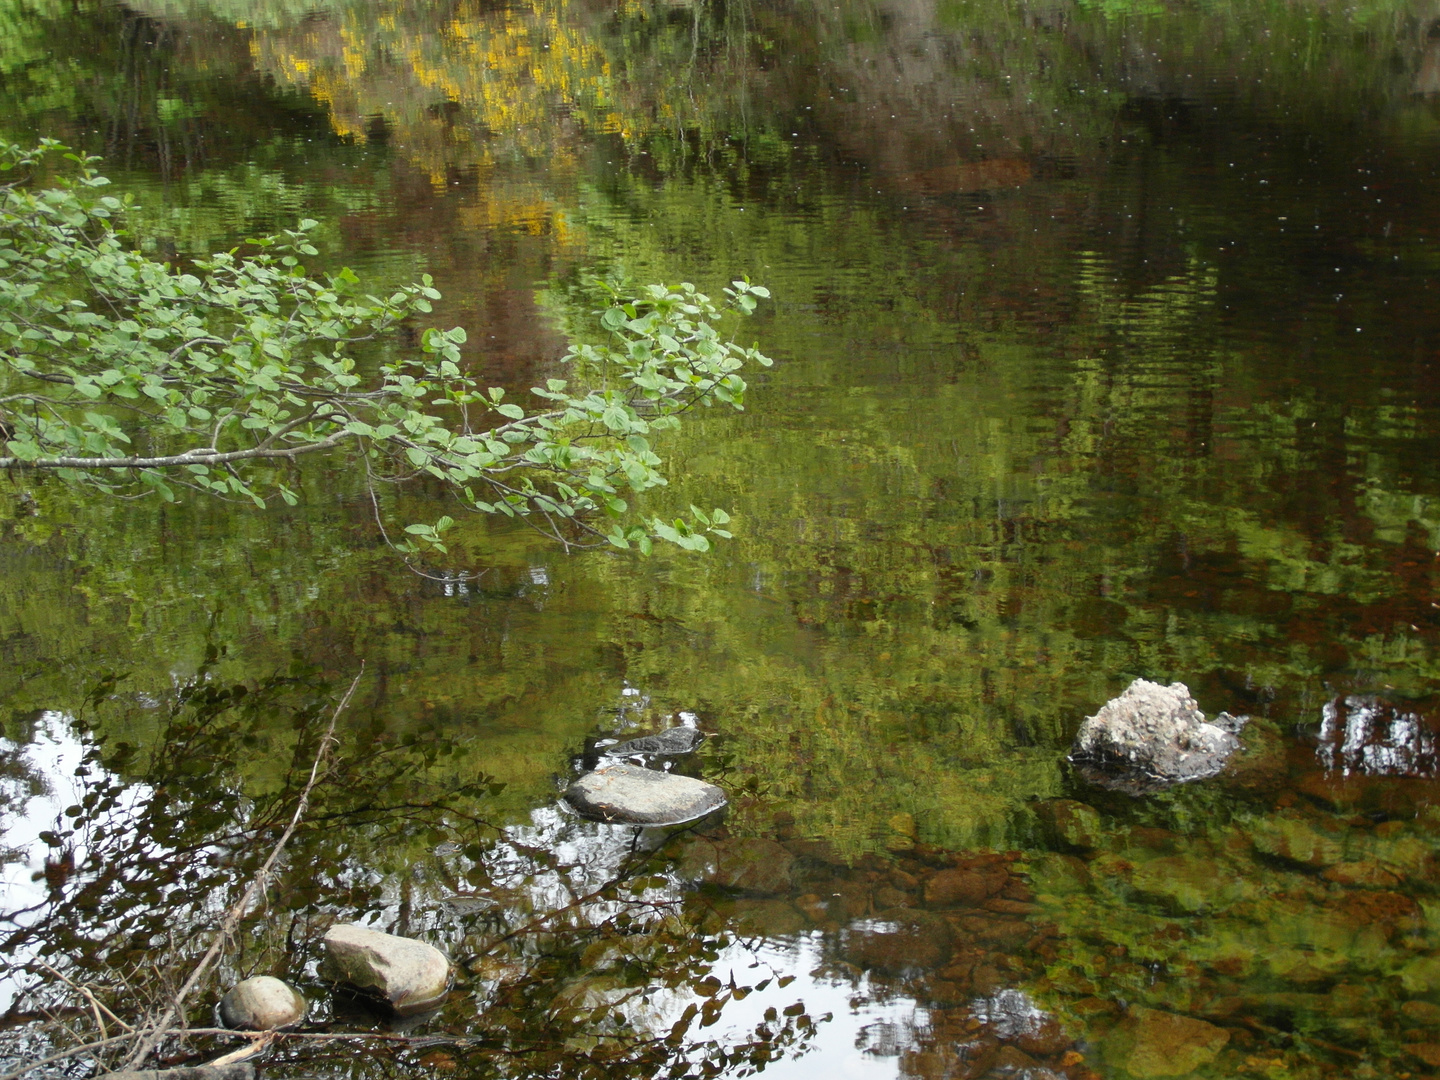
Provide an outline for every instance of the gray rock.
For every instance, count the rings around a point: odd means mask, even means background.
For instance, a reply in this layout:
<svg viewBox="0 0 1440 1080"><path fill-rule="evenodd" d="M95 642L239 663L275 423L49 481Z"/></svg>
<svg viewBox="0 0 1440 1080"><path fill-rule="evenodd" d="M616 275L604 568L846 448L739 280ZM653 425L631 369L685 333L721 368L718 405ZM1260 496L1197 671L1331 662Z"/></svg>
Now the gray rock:
<svg viewBox="0 0 1440 1080"><path fill-rule="evenodd" d="M687 755L693 751L706 736L695 728L687 726L676 726L651 735L629 740L609 746L601 751L601 755L608 758L651 757L673 757Z"/></svg>
<svg viewBox="0 0 1440 1080"><path fill-rule="evenodd" d="M219 1004L220 1019L225 1026L234 1029L261 1031L287 1027L300 1022L307 1012L307 1003L301 994L282 980L268 976L256 976L241 981L223 996Z"/></svg>
<svg viewBox="0 0 1440 1080"><path fill-rule="evenodd" d="M424 1011L438 1004L449 990L450 964L444 953L424 942L381 932L353 924L338 924L331 927L323 939L326 955L321 968L321 977L340 983L383 1001L401 1015Z"/></svg>
<svg viewBox="0 0 1440 1080"><path fill-rule="evenodd" d="M1084 721L1075 739L1070 759L1083 766L1089 779L1138 794L1178 782L1200 779L1217 774L1241 744L1236 734L1247 720L1223 713L1208 723L1183 682L1165 686L1136 678L1121 696L1106 703L1097 713Z"/></svg>
<svg viewBox="0 0 1440 1080"><path fill-rule="evenodd" d="M642 825L670 825L695 820L726 805L727 799L722 789L694 778L622 764L614 764L584 775L570 785L564 796L567 803L581 815L606 822Z"/></svg>

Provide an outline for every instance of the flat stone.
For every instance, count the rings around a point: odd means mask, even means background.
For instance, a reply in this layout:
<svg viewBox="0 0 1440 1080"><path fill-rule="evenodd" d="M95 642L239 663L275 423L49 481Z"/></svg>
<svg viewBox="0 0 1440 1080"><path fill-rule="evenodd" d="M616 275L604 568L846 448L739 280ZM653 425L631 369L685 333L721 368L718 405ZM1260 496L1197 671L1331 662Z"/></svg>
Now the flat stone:
<svg viewBox="0 0 1440 1080"><path fill-rule="evenodd" d="M381 932L354 924L335 924L323 938L326 955L321 968L321 976L382 1000L401 1015L424 1011L438 1004L449 990L450 964L444 953L425 942Z"/></svg>
<svg viewBox="0 0 1440 1080"><path fill-rule="evenodd" d="M943 967L951 958L954 932L943 918L913 909L891 909L880 913L875 919L858 922L846 930L842 947L845 958L865 970L891 975L913 975Z"/></svg>
<svg viewBox="0 0 1440 1080"><path fill-rule="evenodd" d="M705 883L759 895L778 895L790 892L793 887L792 869L795 857L778 842L763 838L744 838L716 841L703 838L697 838L686 846L676 868L677 875L689 881Z"/></svg>
<svg viewBox="0 0 1440 1080"><path fill-rule="evenodd" d="M1402 983L1407 991L1418 994L1425 994L1440 990L1440 955L1431 954L1413 959L1402 967L1400 974Z"/></svg>
<svg viewBox="0 0 1440 1080"><path fill-rule="evenodd" d="M1344 857L1344 847L1338 839L1320 831L1305 821L1294 818L1277 816L1257 823L1251 830L1251 838L1256 850L1265 855L1316 868L1325 867L1341 862Z"/></svg>
<svg viewBox="0 0 1440 1080"><path fill-rule="evenodd" d="M1408 1053L1428 1066L1440 1068L1440 1043L1412 1043L1405 1044L1404 1048Z"/></svg>
<svg viewBox="0 0 1440 1080"><path fill-rule="evenodd" d="M1140 1078L1183 1076L1214 1060L1229 1040L1229 1032L1205 1021L1152 1009L1135 1007L1109 1038L1122 1067L1133 1077Z"/></svg>
<svg viewBox="0 0 1440 1080"><path fill-rule="evenodd" d="M1412 1022L1440 1030L1440 1006L1418 999L1405 1002L1400 1009L1402 1015Z"/></svg>
<svg viewBox="0 0 1440 1080"><path fill-rule="evenodd" d="M1092 850L1103 846L1105 837L1101 815L1092 807L1079 801L1067 799L1050 799L1034 803L1031 807L1052 846L1061 851L1079 850L1083 851Z"/></svg>
<svg viewBox="0 0 1440 1080"><path fill-rule="evenodd" d="M307 1003L301 994L282 980L268 976L256 976L241 981L223 996L219 1005L220 1017L225 1026L233 1029L264 1031L287 1027L300 1022L306 1014Z"/></svg>
<svg viewBox="0 0 1440 1080"><path fill-rule="evenodd" d="M623 764L615 764L598 769L579 778L565 791L564 799L578 814L597 820L615 823L639 825L673 825L695 820L726 805L727 799L723 790L716 786L690 777Z"/></svg>
<svg viewBox="0 0 1440 1080"><path fill-rule="evenodd" d="M1327 868L1322 875L1325 879L1342 885L1387 888L1399 884L1401 878L1373 860L1338 863Z"/></svg>
<svg viewBox="0 0 1440 1080"><path fill-rule="evenodd" d="M1131 876L1131 885L1141 893L1186 913L1193 913L1225 907L1245 897L1248 891L1246 882L1222 863L1200 856L1180 855L1157 858L1138 865Z"/></svg>
<svg viewBox="0 0 1440 1080"><path fill-rule="evenodd" d="M781 899L739 899L717 909L726 917L727 924L735 927L738 932L748 936L762 936L773 938L793 936L809 929L808 919L795 907Z"/></svg>

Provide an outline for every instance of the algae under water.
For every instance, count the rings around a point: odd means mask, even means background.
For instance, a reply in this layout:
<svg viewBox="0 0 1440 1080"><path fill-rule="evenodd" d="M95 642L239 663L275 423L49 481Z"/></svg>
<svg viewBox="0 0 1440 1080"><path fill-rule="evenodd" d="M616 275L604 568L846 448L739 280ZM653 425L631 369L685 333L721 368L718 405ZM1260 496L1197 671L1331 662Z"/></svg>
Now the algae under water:
<svg viewBox="0 0 1440 1080"><path fill-rule="evenodd" d="M450 3L4 0L0 8L0 120L9 138L50 134L105 158L105 172L140 198L135 228L150 250L179 260L309 216L320 220L325 265L350 265L381 288L428 271L446 296L436 324L467 326L469 364L515 394L554 372L582 268L716 287L745 274L774 292L754 328L776 363L739 416L700 416L667 443L674 481L653 509L720 504L734 513L736 539L704 559L565 556L491 522L464 525L451 578L412 576L381 543L357 478L309 468L297 509L85 502L56 484L7 480L0 545L5 1068L53 1044L36 1010L87 1023L39 958L133 1016L163 990L134 971L182 971L288 811L335 693L366 662L335 768L266 905L248 920L220 977L288 976L313 1000L313 1030L386 1028L315 982L316 943L329 921L358 918L433 941L456 961L457 986L443 1010L406 1030L433 1043L279 1047L266 1075L687 1076L1373 1077L1440 1076L1440 819L1435 780L1440 539L1440 203L1440 9L1429 3L912 2ZM1078 723L1137 677L1187 683L1206 713L1250 714L1243 757L1223 776L1139 799L1086 785L1064 762ZM555 799L599 741L655 732L685 710L713 735L681 767L728 789L728 817L700 831L647 835L567 818ZM389 496L412 521L444 511L418 488ZM166 1051L177 1062L229 1045L199 1038Z"/></svg>

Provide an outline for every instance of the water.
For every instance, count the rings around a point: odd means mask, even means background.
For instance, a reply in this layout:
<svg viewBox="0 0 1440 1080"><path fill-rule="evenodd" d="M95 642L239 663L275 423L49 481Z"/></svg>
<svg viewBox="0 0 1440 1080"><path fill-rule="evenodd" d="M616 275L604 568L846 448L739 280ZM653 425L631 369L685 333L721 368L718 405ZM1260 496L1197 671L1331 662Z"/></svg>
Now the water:
<svg viewBox="0 0 1440 1080"><path fill-rule="evenodd" d="M518 531L466 523L448 582L411 576L381 544L356 478L309 469L297 510L96 505L28 479L3 494L5 760L10 909L47 899L6 927L6 956L30 958L45 924L51 963L102 982L116 961L185 964L226 889L242 878L307 768L326 701L366 663L327 808L223 974L289 974L317 1002L316 1024L361 1025L314 982L315 943L327 919L364 917L430 938L461 962L456 995L423 1032L452 1041L361 1057L288 1044L266 1068L305 1076L420 1068L483 1075L744 1073L888 1076L1422 1076L1440 1067L1440 908L1433 756L1440 403L1435 390L1439 63L1427 4L624 4L173 4L12 5L0 51L0 115L15 136L50 132L107 158L106 172L141 197L137 226L155 252L182 257L316 216L326 264L347 263L383 287L428 271L446 295L435 321L469 328L468 362L516 391L551 373L563 342L555 316L582 267L717 287L746 273L776 295L748 329L780 363L754 386L744 415L699 417L666 447L673 482L653 507L726 506L738 537L707 558L566 557ZM1141 801L1086 787L1063 761L1079 721L1139 677L1187 683L1205 711L1252 714L1238 772ZM554 800L587 741L655 731L684 709L715 733L691 767L733 794L723 831L709 838L636 838L557 817ZM34 846L70 781L44 762L85 753L108 794L83 807L71 862ZM787 872L695 888L705 847ZM715 1024L653 1041L702 1001L720 1001ZM443 509L421 489L394 496L396 513L430 521ZM956 863L985 889L947 900L933 883ZM636 884L572 907L595 873ZM247 699L196 699L192 688L238 685Z"/></svg>

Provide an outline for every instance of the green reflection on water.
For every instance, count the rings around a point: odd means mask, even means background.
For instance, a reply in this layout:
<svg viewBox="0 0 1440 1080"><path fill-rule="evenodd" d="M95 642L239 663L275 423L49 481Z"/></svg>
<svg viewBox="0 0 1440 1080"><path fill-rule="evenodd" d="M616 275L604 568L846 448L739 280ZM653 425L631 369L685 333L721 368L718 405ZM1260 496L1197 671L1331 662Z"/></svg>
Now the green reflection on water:
<svg viewBox="0 0 1440 1080"><path fill-rule="evenodd" d="M311 473L301 512L259 516L219 507L80 506L50 486L9 497L1 582L10 712L77 707L103 670L129 670L132 686L162 688L200 665L207 639L229 642L226 678L258 682L299 657L338 673L368 662L365 715L392 735L461 737L464 769L505 781L486 812L519 819L549 801L585 737L607 729L623 681L652 696L651 722L686 707L719 733L704 767L736 793L731 831L821 840L850 862L909 845L1024 848L1043 911L1067 942L1024 978L1111 1067L1145 1075L1143 1016L1118 1019L1117 1001L1185 1012L1239 1033L1208 1069L1314 1076L1366 1054L1381 1076L1426 1036L1401 999L1434 1004L1435 887L1426 793L1386 780L1336 802L1300 735L1336 690L1425 699L1436 678L1437 419L1433 159L1440 71L1427 5L844 4L839 6L532 3L528 5L168 5L141 13L9 3L0 72L8 122L107 153L144 196L148 242L193 253L307 213L325 220L328 254L387 282L430 271L473 340L472 362L508 385L529 386L552 363L578 266L713 285L746 272L778 297L756 331L780 363L741 418L703 417L670 445L677 481L656 506L726 505L739 537L706 561L561 558L517 535L475 524L457 546L478 583L441 585L408 577L382 549L348 479ZM1188 682L1204 708L1268 716L1249 738L1287 759L1246 787L1198 787L1138 808L1076 788L1060 760L1078 721L1136 676ZM1350 838L1339 863L1300 865L1258 850L1266 831L1300 821ZM1101 841L1056 843L1031 802L1065 795L1099 806ZM1341 862L1378 866L1364 882L1322 876ZM940 981L961 997L987 989L973 972ZM1363 1009L1351 999L1358 980L1385 983ZM1380 936L1350 932L1368 903Z"/></svg>

